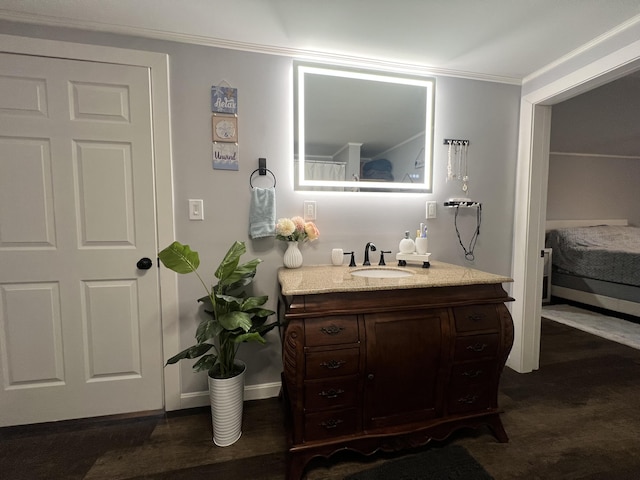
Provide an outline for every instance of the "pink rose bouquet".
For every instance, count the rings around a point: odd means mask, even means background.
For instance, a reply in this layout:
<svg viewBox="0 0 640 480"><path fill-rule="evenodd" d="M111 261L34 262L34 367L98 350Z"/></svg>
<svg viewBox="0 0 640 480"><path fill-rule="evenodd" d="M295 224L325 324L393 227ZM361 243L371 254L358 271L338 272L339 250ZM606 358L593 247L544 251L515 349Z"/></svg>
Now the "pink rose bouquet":
<svg viewBox="0 0 640 480"><path fill-rule="evenodd" d="M294 241L303 242L316 240L319 236L319 231L316 225L312 222L306 222L301 216L295 216L291 218L282 218L277 220L276 227L276 238L285 241Z"/></svg>

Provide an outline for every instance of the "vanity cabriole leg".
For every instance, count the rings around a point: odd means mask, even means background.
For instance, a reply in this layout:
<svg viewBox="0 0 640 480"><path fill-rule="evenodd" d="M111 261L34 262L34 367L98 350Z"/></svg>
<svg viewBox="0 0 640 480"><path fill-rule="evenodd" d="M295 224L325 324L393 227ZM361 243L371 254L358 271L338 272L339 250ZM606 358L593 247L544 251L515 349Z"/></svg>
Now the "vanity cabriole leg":
<svg viewBox="0 0 640 480"><path fill-rule="evenodd" d="M488 424L489 428L493 434L500 443L508 443L509 439L507 434L504 428L501 420L498 413L494 415L494 416L490 418Z"/></svg>
<svg viewBox="0 0 640 480"><path fill-rule="evenodd" d="M286 480L301 480L303 471L306 464L306 460L300 456L292 453L288 453L287 465Z"/></svg>

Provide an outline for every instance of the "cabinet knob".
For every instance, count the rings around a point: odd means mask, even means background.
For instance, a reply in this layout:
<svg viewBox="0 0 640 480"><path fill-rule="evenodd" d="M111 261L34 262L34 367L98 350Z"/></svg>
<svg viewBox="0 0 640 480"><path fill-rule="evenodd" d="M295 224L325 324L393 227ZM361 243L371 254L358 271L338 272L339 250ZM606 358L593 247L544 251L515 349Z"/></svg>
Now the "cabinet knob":
<svg viewBox="0 0 640 480"><path fill-rule="evenodd" d="M469 394L465 396L458 399L457 402L460 404L465 404L470 405L474 403L478 400L479 397L475 395Z"/></svg>
<svg viewBox="0 0 640 480"><path fill-rule="evenodd" d="M329 419L319 424L322 427L328 430L337 428L340 424L344 423L344 421L340 419Z"/></svg>
<svg viewBox="0 0 640 480"><path fill-rule="evenodd" d="M367 379L369 380L373 380L374 378L374 374L371 373L367 375Z"/></svg>
<svg viewBox="0 0 640 480"><path fill-rule="evenodd" d="M483 343L475 343L477 344L467 346L467 350L473 351L476 352L481 352L485 350L488 346L487 344Z"/></svg>
<svg viewBox="0 0 640 480"><path fill-rule="evenodd" d="M328 391L324 391L324 390L319 393L319 396L324 397L328 399L334 399L345 392L344 390L340 389L329 389Z"/></svg>
<svg viewBox="0 0 640 480"><path fill-rule="evenodd" d="M346 327L340 327L336 325L332 324L331 326L319 328L321 332L327 335L337 335L341 333L345 328Z"/></svg>
<svg viewBox="0 0 640 480"><path fill-rule="evenodd" d="M334 370L339 368L346 364L346 361L342 360L335 360L333 359L326 362L324 362L320 363L321 366L331 370Z"/></svg>

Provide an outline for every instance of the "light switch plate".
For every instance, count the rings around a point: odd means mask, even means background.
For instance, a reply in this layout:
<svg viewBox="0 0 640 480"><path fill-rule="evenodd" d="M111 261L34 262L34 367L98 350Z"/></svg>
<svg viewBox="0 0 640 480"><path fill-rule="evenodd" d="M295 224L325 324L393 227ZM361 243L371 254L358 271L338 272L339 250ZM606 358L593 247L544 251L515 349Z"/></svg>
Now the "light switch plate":
<svg viewBox="0 0 640 480"><path fill-rule="evenodd" d="M195 220L200 221L204 219L203 206L203 199L189 199L189 220Z"/></svg>
<svg viewBox="0 0 640 480"><path fill-rule="evenodd" d="M427 201L426 204L426 219L433 219L437 217L437 202L435 201Z"/></svg>
<svg viewBox="0 0 640 480"><path fill-rule="evenodd" d="M316 220L317 216L317 214L316 201L304 201L304 220L308 221L312 221Z"/></svg>

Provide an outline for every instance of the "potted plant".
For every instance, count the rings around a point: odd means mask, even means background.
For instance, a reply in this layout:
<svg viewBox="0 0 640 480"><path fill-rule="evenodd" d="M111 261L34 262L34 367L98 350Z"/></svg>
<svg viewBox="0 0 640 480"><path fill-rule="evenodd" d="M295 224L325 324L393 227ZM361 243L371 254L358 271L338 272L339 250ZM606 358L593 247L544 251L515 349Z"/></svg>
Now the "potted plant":
<svg viewBox="0 0 640 480"><path fill-rule="evenodd" d="M267 324L268 317L276 312L261 307L268 301L268 296L249 296L245 289L253 281L260 259L255 259L240 265L240 257L247 251L244 242L235 241L214 273L219 282L210 288L197 271L200 263L198 252L176 241L159 253L159 259L166 267L180 274L195 273L205 290L206 295L197 301L204 303L206 315L197 327L195 344L167 360L167 364L174 364L184 359L198 359L193 366L194 371L206 370L208 374L214 441L219 446L231 445L240 437L243 401L245 364L235 358L240 344L244 342L266 343L264 335L278 325L277 320ZM219 394L233 394L237 397L232 400L221 399Z"/></svg>

